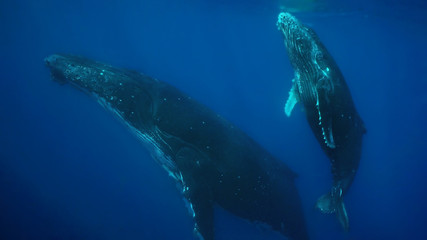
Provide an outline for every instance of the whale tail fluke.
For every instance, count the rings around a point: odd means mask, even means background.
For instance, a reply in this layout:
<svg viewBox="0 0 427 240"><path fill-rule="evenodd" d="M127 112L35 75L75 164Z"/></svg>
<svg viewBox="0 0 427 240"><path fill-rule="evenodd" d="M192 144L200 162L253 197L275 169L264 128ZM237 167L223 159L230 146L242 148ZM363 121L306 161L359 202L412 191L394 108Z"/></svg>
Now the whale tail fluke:
<svg viewBox="0 0 427 240"><path fill-rule="evenodd" d="M316 208L317 208L323 213L329 213L327 214L335 213L340 223L346 232L349 228L349 221L346 209L343 200L342 195L342 191L340 188L338 192L334 191L328 192L330 193L325 194L319 198L316 204Z"/></svg>
<svg viewBox="0 0 427 240"><path fill-rule="evenodd" d="M338 206L337 205L337 210L336 214L339 221L346 232L348 232L349 228L349 221L346 209L344 204L342 200Z"/></svg>

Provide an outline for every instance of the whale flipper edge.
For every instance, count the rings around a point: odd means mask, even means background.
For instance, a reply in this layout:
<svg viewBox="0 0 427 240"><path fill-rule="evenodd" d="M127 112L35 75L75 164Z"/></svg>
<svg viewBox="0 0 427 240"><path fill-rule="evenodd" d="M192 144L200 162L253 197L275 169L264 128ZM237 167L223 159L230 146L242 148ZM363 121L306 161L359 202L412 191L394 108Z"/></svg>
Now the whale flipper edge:
<svg viewBox="0 0 427 240"><path fill-rule="evenodd" d="M327 90L321 87L319 88L318 86L317 91L317 100L316 104L318 112L318 117L319 125L320 125L325 143L328 147L333 149L336 147L333 135L333 131L332 120L333 115L331 112L331 108L329 107L328 98L328 94Z"/></svg>
<svg viewBox="0 0 427 240"><path fill-rule="evenodd" d="M298 91L295 84L293 84L291 89L289 92L289 96L285 105L284 110L287 117L290 117L291 115L291 113L294 107L299 101L299 96ZM294 80L293 81L294 83Z"/></svg>

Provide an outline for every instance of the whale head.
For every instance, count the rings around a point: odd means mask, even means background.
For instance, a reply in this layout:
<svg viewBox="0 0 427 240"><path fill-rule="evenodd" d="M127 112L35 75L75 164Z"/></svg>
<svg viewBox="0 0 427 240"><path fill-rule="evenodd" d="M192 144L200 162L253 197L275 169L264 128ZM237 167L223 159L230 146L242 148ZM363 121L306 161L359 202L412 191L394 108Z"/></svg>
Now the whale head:
<svg viewBox="0 0 427 240"><path fill-rule="evenodd" d="M316 55L320 53L319 48L317 37L313 30L308 27L304 25L297 19L289 13L283 12L279 14L277 24L278 30L282 32L284 36L284 41L286 49L292 65L296 69L304 72L308 72L313 69L313 64L316 64Z"/></svg>
<svg viewBox="0 0 427 240"><path fill-rule="evenodd" d="M279 13L277 24L278 30L282 32L285 38L285 44L289 47L303 46L309 44L310 29L304 26L299 20L289 13L285 12Z"/></svg>
<svg viewBox="0 0 427 240"><path fill-rule="evenodd" d="M50 69L53 80L62 84L68 83L75 87L92 96L104 107L116 114L122 119L131 125L140 129L146 125L152 120L154 100L156 92L157 80L129 70L114 68L109 65L78 56L61 54L54 54L45 58L45 64Z"/></svg>
<svg viewBox="0 0 427 240"><path fill-rule="evenodd" d="M45 58L45 64L50 69L53 80L62 84L70 83L72 85L88 93L92 93L101 96L106 95L109 88L114 88L119 87L119 82L117 76L113 75L110 66L81 57L73 55L61 54L54 54Z"/></svg>

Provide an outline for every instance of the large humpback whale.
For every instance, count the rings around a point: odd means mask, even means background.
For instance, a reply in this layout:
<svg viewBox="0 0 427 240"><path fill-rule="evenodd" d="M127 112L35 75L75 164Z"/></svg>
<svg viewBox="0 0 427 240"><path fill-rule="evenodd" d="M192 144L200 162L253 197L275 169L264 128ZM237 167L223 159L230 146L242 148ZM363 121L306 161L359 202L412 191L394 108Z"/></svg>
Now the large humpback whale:
<svg viewBox="0 0 427 240"><path fill-rule="evenodd" d="M303 104L310 127L325 153L329 158L332 166L333 184L330 192L320 197L316 205L319 210L326 213L336 213L339 220L346 231L349 227L348 216L343 201L343 196L349 188L354 178L358 167L361 154L362 136L366 131L363 121L357 112L348 87L341 72L333 59L312 29L300 23L295 17L288 13L280 13L277 24L285 39L285 46L291 63L295 71L292 87L284 109L287 116L289 116L297 101Z"/></svg>
<svg viewBox="0 0 427 240"><path fill-rule="evenodd" d="M81 57L66 55L51 55L45 59L46 65L50 68L53 79L61 83L69 83L95 97L98 102L117 116L146 144L152 155L180 185L183 195L188 202L195 222L195 233L204 240L214 240L214 205L216 204L236 215L251 221L266 223L275 230L292 239L308 239L299 196L294 183L296 175L281 161L275 158L244 133L232 124L172 86L134 71L117 68Z"/></svg>

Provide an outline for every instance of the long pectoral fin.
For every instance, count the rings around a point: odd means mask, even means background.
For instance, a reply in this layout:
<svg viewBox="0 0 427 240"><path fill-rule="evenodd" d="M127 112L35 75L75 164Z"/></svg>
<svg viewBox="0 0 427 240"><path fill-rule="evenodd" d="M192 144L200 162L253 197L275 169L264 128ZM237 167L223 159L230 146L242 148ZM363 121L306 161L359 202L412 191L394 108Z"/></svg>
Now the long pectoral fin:
<svg viewBox="0 0 427 240"><path fill-rule="evenodd" d="M195 223L194 231L195 235L204 240L214 240L214 217L212 192L208 181L209 175L208 167L209 161L205 156L195 149L191 147L183 147L176 153L175 160L181 171L184 183L184 189L183 193L190 205Z"/></svg>
<svg viewBox="0 0 427 240"><path fill-rule="evenodd" d="M195 235L204 240L214 240L214 212L212 200L210 199L209 194L202 192L197 193L193 192L189 198L192 207L194 220L195 221L194 232Z"/></svg>
<svg viewBox="0 0 427 240"><path fill-rule="evenodd" d="M289 92L289 96L285 105L284 110L287 117L290 117L292 111L294 107L299 101L299 95L298 90L295 84L295 82L292 86L291 90Z"/></svg>
<svg viewBox="0 0 427 240"><path fill-rule="evenodd" d="M318 86L317 89L317 101L316 105L318 112L318 123L321 127L323 138L325 142L326 145L330 148L336 148L333 135L332 116L333 116L332 111L332 107L330 103L330 88L326 88L323 84L323 86Z"/></svg>

